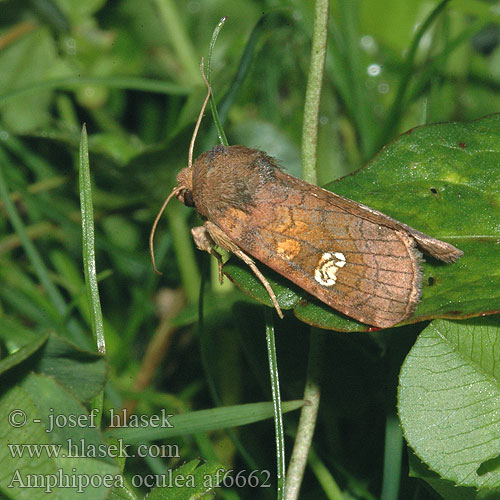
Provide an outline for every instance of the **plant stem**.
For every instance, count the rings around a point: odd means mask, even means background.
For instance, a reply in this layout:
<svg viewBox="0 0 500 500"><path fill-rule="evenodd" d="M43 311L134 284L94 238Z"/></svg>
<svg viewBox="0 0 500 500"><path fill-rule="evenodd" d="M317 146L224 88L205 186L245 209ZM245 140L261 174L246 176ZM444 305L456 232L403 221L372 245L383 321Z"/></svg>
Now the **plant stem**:
<svg viewBox="0 0 500 500"><path fill-rule="evenodd" d="M315 7L315 17L313 31L311 61L305 103L302 142L302 164L304 180L313 183L317 183L316 159L318 119L321 89L326 51L329 4L329 0L317 0ZM293 450L287 474L286 495L286 500L297 500L315 428L320 398L321 348L322 335L311 328L307 375L303 399L309 402L302 409Z"/></svg>
<svg viewBox="0 0 500 500"><path fill-rule="evenodd" d="M160 20L165 27L165 33L173 47L177 55L179 60L183 66L184 74L182 77L185 82L200 82L200 76L198 66L198 61L196 56L196 52L185 29L185 23L182 22L180 14L176 4L173 0L154 0L153 2L157 9Z"/></svg>
<svg viewBox="0 0 500 500"><path fill-rule="evenodd" d="M329 0L316 0L315 15L312 40L311 61L305 99L302 136L302 175L304 180L313 184L317 184L316 160L317 150L318 118L325 57L326 53L327 37L327 29L329 5Z"/></svg>
<svg viewBox="0 0 500 500"><path fill-rule="evenodd" d="M302 408L292 455L287 473L286 492L287 493L286 500L295 500L299 498L299 492L315 428L320 398L321 349L323 334L311 328L307 376L303 399L308 402Z"/></svg>

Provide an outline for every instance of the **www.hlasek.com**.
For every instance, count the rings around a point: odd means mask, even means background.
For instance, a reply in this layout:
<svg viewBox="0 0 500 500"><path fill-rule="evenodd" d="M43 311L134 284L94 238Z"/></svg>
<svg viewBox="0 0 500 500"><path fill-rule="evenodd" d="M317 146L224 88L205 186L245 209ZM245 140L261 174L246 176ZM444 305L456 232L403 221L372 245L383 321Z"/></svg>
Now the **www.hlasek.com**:
<svg viewBox="0 0 500 500"><path fill-rule="evenodd" d="M124 443L122 439L118 439L114 443L108 444L103 443L97 444L86 442L85 438L75 441L68 437L64 445L60 443L56 444L33 444L29 443L19 444L8 444L9 451L12 458L39 458L43 457L54 458L123 458L138 457L167 458L180 458L179 449L179 445L169 444L164 444L160 445L152 444L141 444L137 446L135 452L130 451L131 445Z"/></svg>
<svg viewBox="0 0 500 500"><path fill-rule="evenodd" d="M149 488L196 488L201 486L206 490L223 487L228 488L243 488L247 487L254 488L270 488L270 474L269 470L255 471L249 471L243 470L236 473L232 470L219 469L213 474L206 474L201 478L191 474L179 474L172 470L168 470L166 474L154 475L133 475L129 480L134 488L144 487ZM124 479L121 474L104 474L100 475L78 474L75 468L71 468L71 474L59 468L54 474L27 474L23 476L19 470L15 471L8 488L25 488L42 489L47 493L52 493L55 489L62 488L74 489L78 493L82 493L88 488L121 488L125 487Z"/></svg>

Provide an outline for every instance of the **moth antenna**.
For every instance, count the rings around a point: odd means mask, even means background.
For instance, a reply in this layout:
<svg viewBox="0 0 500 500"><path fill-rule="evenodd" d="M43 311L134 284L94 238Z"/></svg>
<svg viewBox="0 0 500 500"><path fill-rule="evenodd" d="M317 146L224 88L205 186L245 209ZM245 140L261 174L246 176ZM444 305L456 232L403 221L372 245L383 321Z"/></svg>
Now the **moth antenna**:
<svg viewBox="0 0 500 500"><path fill-rule="evenodd" d="M166 199L156 217L152 227L149 240L150 254L154 272L159 275L163 274L157 269L154 254L154 237L157 225L167 205L172 197L187 188L184 186L176 186ZM204 81L207 87L207 94L198 117L190 144L188 156L188 168L192 168L193 149L202 118L210 97L211 91L208 81L204 72L204 60L202 57L200 65L200 70Z"/></svg>
<svg viewBox="0 0 500 500"><path fill-rule="evenodd" d="M154 272L159 275L163 274L157 269L155 260L154 251L154 237L157 225L167 205L172 197L177 194L185 188L181 186L176 186L168 196L164 202L161 208L156 217L152 227L149 240L150 254Z"/></svg>
<svg viewBox="0 0 500 500"><path fill-rule="evenodd" d="M195 126L189 149L188 158L188 168L192 168L193 158L193 154L194 146L196 138L203 116L205 110L211 93L211 89L207 79L204 72L204 60L202 56L200 66L200 70L204 81L207 87L207 94L203 104Z"/></svg>

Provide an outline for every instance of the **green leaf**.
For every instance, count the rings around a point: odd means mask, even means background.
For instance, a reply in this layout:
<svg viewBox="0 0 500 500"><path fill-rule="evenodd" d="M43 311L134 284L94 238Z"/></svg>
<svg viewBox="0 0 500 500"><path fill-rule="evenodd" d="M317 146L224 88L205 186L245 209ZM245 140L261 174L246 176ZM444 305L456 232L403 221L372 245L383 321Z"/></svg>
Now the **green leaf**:
<svg viewBox="0 0 500 500"><path fill-rule="evenodd" d="M404 435L416 454L428 467L442 478L460 486L478 488L485 492L500 488L500 366L498 362L498 349L500 345L500 325L498 316L486 318L476 318L461 323L444 320L435 321L422 332L410 352L401 370L398 403L400 418Z"/></svg>
<svg viewBox="0 0 500 500"><path fill-rule="evenodd" d="M47 375L53 377L81 401L87 401L103 390L106 379L107 367L105 359L96 353L85 351L59 337L54 334L43 336L30 343L25 345L9 356L0 361L0 374L19 366L19 371L14 373L10 372L5 376L21 380L28 371ZM9 382L4 379L3 382L7 388Z"/></svg>
<svg viewBox="0 0 500 500"><path fill-rule="evenodd" d="M12 352L28 344L41 338L41 335L32 329L25 326L17 320L10 317L4 316L0 318L0 339L7 344L6 345L9 352Z"/></svg>
<svg viewBox="0 0 500 500"><path fill-rule="evenodd" d="M154 489L148 496L148 500L194 500L202 498L210 498L205 495L213 490L222 480L226 471L222 465L216 463L208 462L200 466L196 459L185 464L174 471L170 471L163 477L165 484Z"/></svg>
<svg viewBox="0 0 500 500"><path fill-rule="evenodd" d="M500 210L498 165L500 158L500 115L493 115L473 122L430 125L414 129L401 136L381 151L369 165L354 174L330 184L326 188L336 193L374 208L431 236L451 243L464 251L464 256L453 264L444 264L426 256L423 265L423 289L422 298L415 313L406 323L411 323L434 318L466 318L500 310L500 274L499 270ZM276 274L267 270L263 264L258 264L273 288L283 309L292 309L300 320L317 327L345 331L368 331L369 327L343 316ZM255 277L233 258L230 265L225 266L225 272L241 289L260 302L271 305L263 287Z"/></svg>
<svg viewBox="0 0 500 500"><path fill-rule="evenodd" d="M74 394L80 401L88 401L97 394L104 389L107 373L107 362L103 357L93 352L83 350L67 341L52 334L43 350L41 358L35 368L40 372L54 377Z"/></svg>
<svg viewBox="0 0 500 500"><path fill-rule="evenodd" d="M129 443L141 443L149 440L166 439L182 435L191 435L198 432L203 432L229 428L244 425L273 417L273 404L269 402L261 402L202 410L176 415L169 419L170 426L166 425L160 426L149 426L137 428L133 428L129 422L128 428L113 428L107 431L108 437L120 438ZM303 400L282 402L282 409L283 413L297 409L303 405Z"/></svg>
<svg viewBox="0 0 500 500"><path fill-rule="evenodd" d="M19 38L18 42L5 47L0 54L0 95L2 95L41 80L45 79L55 61L57 51L55 43L49 31L43 28L39 28ZM51 92L40 92L35 95L17 97L1 106L2 119L12 132L25 133L30 132L41 126L45 125L50 122L49 109L51 98Z"/></svg>
<svg viewBox="0 0 500 500"><path fill-rule="evenodd" d="M79 163L79 178L80 198L82 222L82 234L83 260L86 290L90 313L90 320L93 336L98 348L99 352L105 353L105 341L103 327L103 320L101 307L96 273L95 252L95 239L92 194L89 161L87 132L84 124L82 131L80 146Z"/></svg>
<svg viewBox="0 0 500 500"><path fill-rule="evenodd" d="M113 451L109 449L110 456L106 456L108 449L98 430L94 427L85 408L62 386L52 379L45 376L31 374L19 385L10 390L0 401L0 418L4 423L0 437L0 461L2 465L0 472L0 490L7 498L26 499L46 498L49 492L61 500L77 498L97 500L106 498L111 487L121 480L118 467L111 458ZM39 487L24 487L31 482L37 480ZM108 486L104 481L104 477L113 478ZM90 479L96 487L82 483ZM92 456L92 449L98 452L97 456ZM81 492L77 491L80 482Z"/></svg>
<svg viewBox="0 0 500 500"><path fill-rule="evenodd" d="M109 496L109 500L139 500L139 498L136 494L132 487L125 483L123 486L121 485L114 488Z"/></svg>
<svg viewBox="0 0 500 500"><path fill-rule="evenodd" d="M34 340L30 343L25 345L9 356L1 360L0 361L0 375L1 375L11 368L21 363L30 356L41 348L43 344L47 341L48 335L46 335Z"/></svg>
<svg viewBox="0 0 500 500"><path fill-rule="evenodd" d="M422 479L428 483L444 500L475 500L479 498L482 500L486 500L487 496L478 496L477 490L473 488L459 487L452 482L440 478L439 475L429 469L423 462L418 459L410 448L408 451L409 469L410 467L409 476Z"/></svg>
<svg viewBox="0 0 500 500"><path fill-rule="evenodd" d="M3 103L26 98L26 94L37 94L41 91L62 89L77 90L82 87L95 86L104 86L108 88L128 89L139 90L147 92L164 94L181 95L187 94L191 91L191 87L175 84L175 83L128 76L108 76L104 77L98 76L83 77L78 75L55 78L37 80L29 85L24 85L4 93L0 95L0 105L5 105Z"/></svg>

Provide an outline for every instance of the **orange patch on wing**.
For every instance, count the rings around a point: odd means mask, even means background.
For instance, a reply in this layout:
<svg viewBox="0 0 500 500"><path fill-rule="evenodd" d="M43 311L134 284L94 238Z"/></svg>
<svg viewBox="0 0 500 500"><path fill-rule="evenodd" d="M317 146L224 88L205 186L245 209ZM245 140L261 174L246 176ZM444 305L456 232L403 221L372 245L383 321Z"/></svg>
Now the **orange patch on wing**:
<svg viewBox="0 0 500 500"><path fill-rule="evenodd" d="M276 251L282 257L287 260L291 260L295 258L300 251L301 247L300 243L298 241L290 239L286 239L278 243Z"/></svg>

